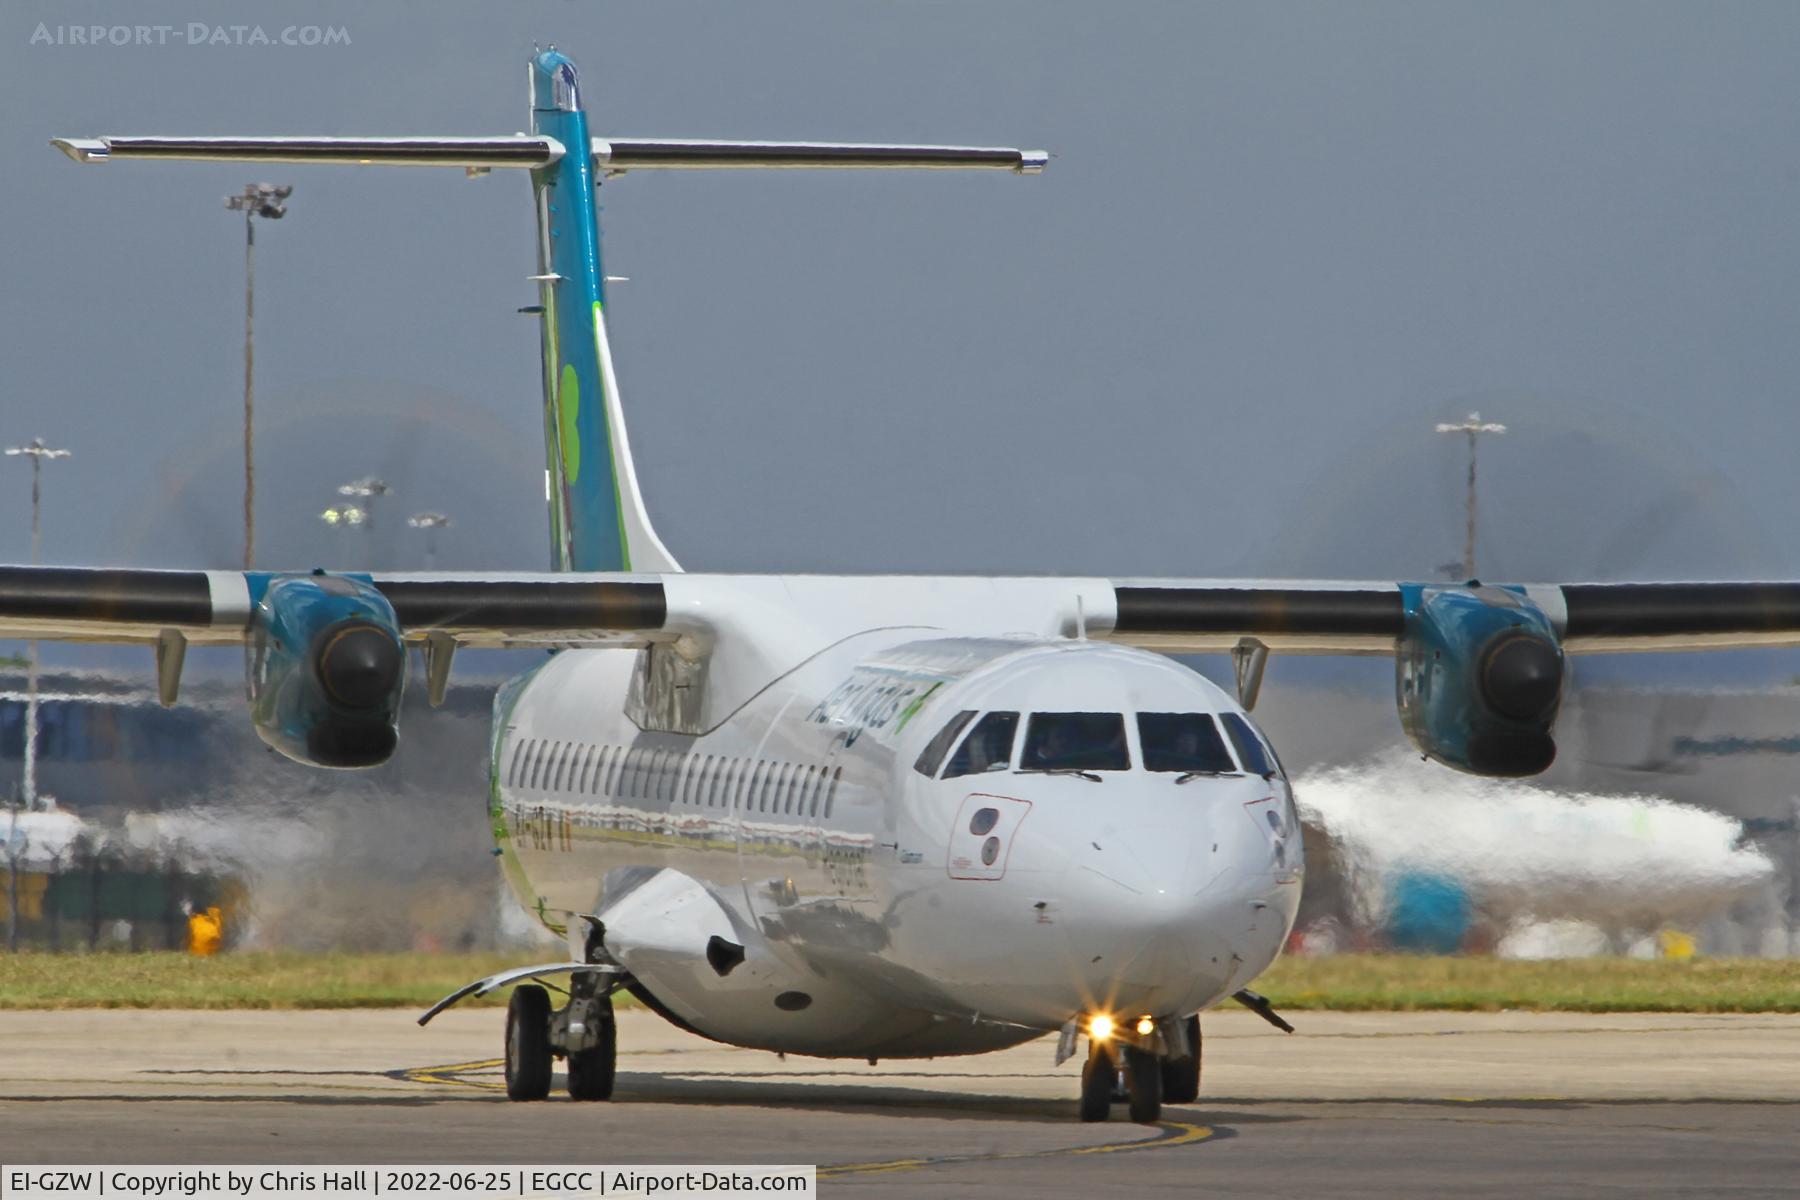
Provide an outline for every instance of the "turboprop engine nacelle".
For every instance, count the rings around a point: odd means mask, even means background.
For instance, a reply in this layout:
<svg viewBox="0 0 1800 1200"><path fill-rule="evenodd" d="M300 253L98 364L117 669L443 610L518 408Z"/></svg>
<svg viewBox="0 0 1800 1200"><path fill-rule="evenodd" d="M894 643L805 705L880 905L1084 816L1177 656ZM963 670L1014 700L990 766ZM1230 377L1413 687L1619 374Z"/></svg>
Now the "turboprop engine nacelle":
<svg viewBox="0 0 1800 1200"><path fill-rule="evenodd" d="M265 743L297 762L324 767L353 768L380 765L391 756L398 742L397 721L405 679L405 655L394 610L384 595L370 584L352 577L320 574L271 577L252 609L246 661L251 712L256 731Z"/></svg>
<svg viewBox="0 0 1800 1200"><path fill-rule="evenodd" d="M1473 585L1423 588L1407 592L1405 628L1396 657L1398 707L1404 731L1421 753L1443 764L1478 775L1510 777L1536 775L1550 766L1557 754L1552 731L1562 697L1566 662L1553 625L1545 613L1521 594L1505 589Z"/></svg>

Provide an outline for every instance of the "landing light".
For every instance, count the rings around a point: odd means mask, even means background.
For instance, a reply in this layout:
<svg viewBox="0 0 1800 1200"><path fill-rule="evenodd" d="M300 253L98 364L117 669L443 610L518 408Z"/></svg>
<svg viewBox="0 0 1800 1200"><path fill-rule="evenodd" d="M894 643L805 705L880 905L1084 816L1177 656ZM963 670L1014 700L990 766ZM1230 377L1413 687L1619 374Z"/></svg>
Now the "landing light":
<svg viewBox="0 0 1800 1200"><path fill-rule="evenodd" d="M1108 1040L1112 1037L1115 1027L1114 1022L1111 1017L1104 1015L1097 1015L1090 1019L1088 1030L1092 1038L1102 1041Z"/></svg>
<svg viewBox="0 0 1800 1200"><path fill-rule="evenodd" d="M1154 1032L1155 1026L1153 1019L1149 1016L1142 1016L1136 1024L1136 1031L1139 1036L1148 1036Z"/></svg>

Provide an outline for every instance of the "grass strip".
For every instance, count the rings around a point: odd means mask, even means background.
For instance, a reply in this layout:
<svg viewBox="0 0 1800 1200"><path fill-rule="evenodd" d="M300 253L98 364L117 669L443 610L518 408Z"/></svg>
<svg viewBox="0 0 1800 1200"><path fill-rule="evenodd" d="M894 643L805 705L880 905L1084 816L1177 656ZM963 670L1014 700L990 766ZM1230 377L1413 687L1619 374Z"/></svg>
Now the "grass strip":
<svg viewBox="0 0 1800 1200"><path fill-rule="evenodd" d="M1252 985L1281 1010L1396 1011L1421 1010L1587 1012L1800 1012L1800 959L1700 959L1684 962L1606 958L1542 961L1404 956L1348 955L1316 958L1284 958ZM427 1006L468 982L500 970L544 960L540 954L397 954L266 952L225 954L204 960L177 953L43 953L0 954L0 1009L137 1008L228 1009L318 1009ZM510 989L503 989L470 1004L503 1005Z"/></svg>
<svg viewBox="0 0 1800 1200"><path fill-rule="evenodd" d="M1392 955L1343 955L1326 957L1282 958L1251 987L1268 996L1278 1010L1409 1011L1413 1010L1587 1012L1800 1012L1800 959L1703 958L1684 961L1601 958L1525 961L1477 957L1435 957Z"/></svg>
<svg viewBox="0 0 1800 1200"><path fill-rule="evenodd" d="M382 1007L426 1007L465 984L510 967L548 961L542 951L535 954L473 954L248 952L198 958L178 952L49 954L41 953L0 954L0 1009L143 1008L220 1009L332 1009ZM463 1004L504 1004L510 988Z"/></svg>

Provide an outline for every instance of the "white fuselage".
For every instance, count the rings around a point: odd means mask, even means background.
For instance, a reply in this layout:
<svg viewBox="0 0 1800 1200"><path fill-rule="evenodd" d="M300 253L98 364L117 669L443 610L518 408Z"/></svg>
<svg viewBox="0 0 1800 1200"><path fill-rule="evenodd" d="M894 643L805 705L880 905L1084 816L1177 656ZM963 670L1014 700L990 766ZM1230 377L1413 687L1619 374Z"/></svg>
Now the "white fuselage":
<svg viewBox="0 0 1800 1200"><path fill-rule="evenodd" d="M605 924L604 951L629 970L648 1000L701 1033L734 1044L816 1055L876 1057L973 1053L1015 1044L1088 1013L1181 1017L1220 1002L1272 963L1292 925L1301 886L1300 837L1285 779L1246 772L1188 778L1144 769L1135 713L1242 713L1202 676L1155 654L1070 637L950 637L940 628L883 627L834 638L752 689L703 729L688 733L648 732L633 719L634 671L643 687L643 650L567 650L503 692L497 704L491 796L497 845L519 899L580 953L590 916ZM1020 772L1021 736L1008 761L980 774L934 779L915 767L924 747L958 713L1019 712L1124 713L1131 769L1066 775Z"/></svg>

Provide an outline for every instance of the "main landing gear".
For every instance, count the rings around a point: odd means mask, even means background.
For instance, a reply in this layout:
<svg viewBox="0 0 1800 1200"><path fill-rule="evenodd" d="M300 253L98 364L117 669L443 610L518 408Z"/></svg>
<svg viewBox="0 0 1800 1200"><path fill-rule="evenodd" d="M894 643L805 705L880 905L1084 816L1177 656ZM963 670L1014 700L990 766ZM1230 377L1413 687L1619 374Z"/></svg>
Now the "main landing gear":
<svg viewBox="0 0 1800 1200"><path fill-rule="evenodd" d="M548 991L535 983L516 987L508 1006L505 1045L505 1081L508 1098L520 1101L545 1099L551 1089L553 1057L563 1057L567 1064L567 1089L571 1099L588 1101L609 1100L613 1091L616 1060L616 1026L609 995L604 992L603 978L590 972L572 975L569 1003L552 1013Z"/></svg>
<svg viewBox="0 0 1800 1200"><path fill-rule="evenodd" d="M1131 1121L1142 1124L1158 1123L1164 1102L1185 1104L1197 1099L1200 1079L1201 1045L1198 1015L1185 1018L1172 1030L1156 1031L1134 1042L1124 1037L1090 1035L1089 1054L1083 1069L1079 1111L1082 1122L1106 1121L1115 1102L1126 1101Z"/></svg>

